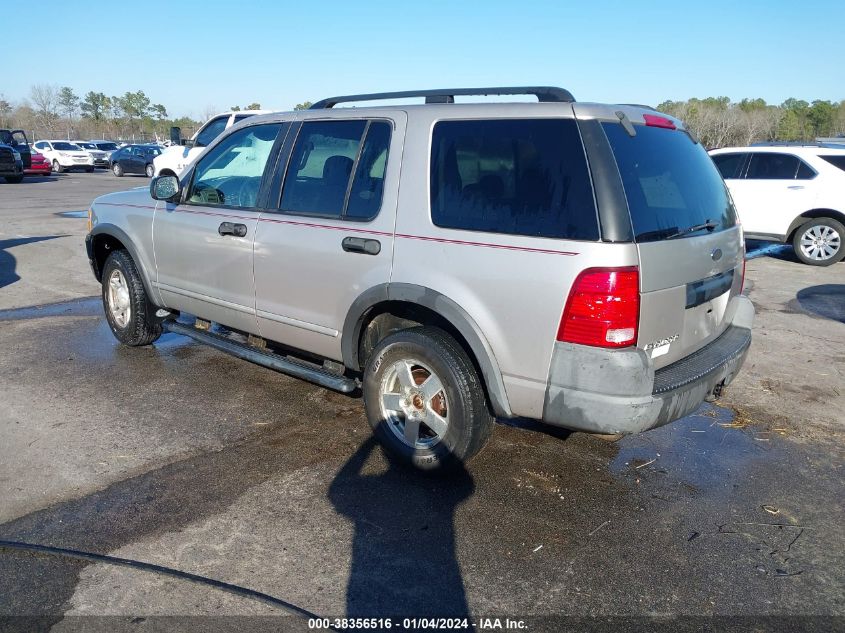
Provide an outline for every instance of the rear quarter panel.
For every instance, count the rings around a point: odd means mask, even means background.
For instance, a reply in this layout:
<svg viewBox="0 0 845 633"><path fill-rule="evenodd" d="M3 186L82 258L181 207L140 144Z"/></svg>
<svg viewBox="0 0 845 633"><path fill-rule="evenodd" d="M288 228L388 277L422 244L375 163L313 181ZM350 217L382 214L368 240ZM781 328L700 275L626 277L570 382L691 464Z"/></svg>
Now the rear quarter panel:
<svg viewBox="0 0 845 633"><path fill-rule="evenodd" d="M637 250L632 244L610 244L530 237L440 228L432 223L429 202L429 165L431 132L435 121L462 117L457 108L428 107L410 110L398 206L392 282L410 283L429 288L451 299L469 314L489 343L501 372L512 412L519 416L541 418L550 363L558 326L569 290L577 274L590 266L628 266L637 264ZM532 106L529 116L540 118L571 116L570 106L538 104ZM526 110L503 107L501 116L526 118ZM484 116L496 118L497 114L486 108Z"/></svg>

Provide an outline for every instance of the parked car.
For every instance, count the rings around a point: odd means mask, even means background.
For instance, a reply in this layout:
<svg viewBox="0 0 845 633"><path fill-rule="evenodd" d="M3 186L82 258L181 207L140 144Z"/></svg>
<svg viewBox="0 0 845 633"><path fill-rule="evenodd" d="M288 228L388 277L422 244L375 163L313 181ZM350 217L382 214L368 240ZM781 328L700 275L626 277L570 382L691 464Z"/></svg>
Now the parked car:
<svg viewBox="0 0 845 633"><path fill-rule="evenodd" d="M15 130L4 129L0 129L0 143L9 146L12 150L20 155L24 170L30 168L31 158L31 149L28 140L24 131L19 129Z"/></svg>
<svg viewBox="0 0 845 633"><path fill-rule="evenodd" d="M49 160L48 160L39 152L31 153L31 164L29 168L24 169L24 173L27 175L34 175L49 176L52 172L52 168Z"/></svg>
<svg viewBox="0 0 845 633"><path fill-rule="evenodd" d="M106 320L117 339L128 346L151 345L165 330L183 334L238 356L342 392L362 391L367 417L378 439L398 458L421 469L441 469L470 458L486 444L496 416L533 418L566 428L603 433L637 433L688 415L730 383L742 365L751 340L753 305L742 293L745 242L727 191L706 151L678 120L643 107L578 103L562 88L491 88L390 93L326 99L306 111L253 117L226 131L207 147L183 177L154 177L149 188L105 195L92 202L86 245L94 274L101 283ZM541 103L453 103L455 95L534 94ZM424 96L428 104L332 109L336 103L409 97Z"/></svg>
<svg viewBox="0 0 845 633"><path fill-rule="evenodd" d="M799 260L809 265L826 266L842 260L845 255L845 150L821 145L769 145L761 146L725 148L711 151L711 155L727 184L748 238L791 244Z"/></svg>
<svg viewBox="0 0 845 633"><path fill-rule="evenodd" d="M202 149L208 145L224 131L233 125L252 116L269 113L269 110L246 110L222 113L210 119L188 140L181 139L181 131L178 127L171 130L172 142L155 161L155 175L181 175L196 157L201 153Z"/></svg>
<svg viewBox="0 0 845 633"><path fill-rule="evenodd" d="M110 153L99 149L96 143L88 141L73 141L73 143L84 150L89 152L93 159L95 167L105 168L109 168L109 157Z"/></svg>
<svg viewBox="0 0 845 633"><path fill-rule="evenodd" d="M34 143L33 147L49 161L54 172L61 173L67 170L81 169L91 173L94 169L94 159L89 152L68 141L54 140L42 140Z"/></svg>
<svg viewBox="0 0 845 633"><path fill-rule="evenodd" d="M161 154L161 148L155 145L128 145L119 149L112 153L109 166L115 176L121 177L125 174L144 174L149 177L153 177L153 162L155 158Z"/></svg>
<svg viewBox="0 0 845 633"><path fill-rule="evenodd" d="M22 159L20 153L15 149L8 145L0 143L0 177L4 178L6 182L16 184L22 182L24 175L24 169Z"/></svg>

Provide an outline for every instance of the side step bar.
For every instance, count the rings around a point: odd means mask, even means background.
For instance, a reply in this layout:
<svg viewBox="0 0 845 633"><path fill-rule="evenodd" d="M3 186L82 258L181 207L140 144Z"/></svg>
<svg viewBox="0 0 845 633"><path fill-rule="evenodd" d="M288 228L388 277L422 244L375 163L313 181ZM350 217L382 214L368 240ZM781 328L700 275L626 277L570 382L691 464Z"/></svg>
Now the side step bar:
<svg viewBox="0 0 845 633"><path fill-rule="evenodd" d="M210 346L244 360L305 380L312 382L329 389L343 393L352 393L358 386L355 380L306 366L273 353L233 341L221 335L205 330L198 329L193 326L170 320L162 323L165 331L187 336L199 342Z"/></svg>

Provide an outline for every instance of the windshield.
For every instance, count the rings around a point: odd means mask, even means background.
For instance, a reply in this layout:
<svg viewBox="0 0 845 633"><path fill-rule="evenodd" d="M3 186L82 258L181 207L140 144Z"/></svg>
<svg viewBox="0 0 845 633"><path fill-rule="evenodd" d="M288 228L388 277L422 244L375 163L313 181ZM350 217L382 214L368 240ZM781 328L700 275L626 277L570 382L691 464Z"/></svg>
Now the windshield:
<svg viewBox="0 0 845 633"><path fill-rule="evenodd" d="M53 143L54 150L67 151L80 151L81 149L80 147L74 144L67 142L57 142Z"/></svg>
<svg viewBox="0 0 845 633"><path fill-rule="evenodd" d="M85 149L89 149L96 150L97 146L93 143L79 142L75 143L80 147Z"/></svg>
<svg viewBox="0 0 845 633"><path fill-rule="evenodd" d="M117 144L109 142L103 143L96 143L96 147L104 151L113 151L117 150Z"/></svg>
<svg viewBox="0 0 845 633"><path fill-rule="evenodd" d="M696 227L702 227L697 231L690 231L687 236L694 237L708 230L719 231L736 225L736 215L721 176L703 147L682 131L635 125L636 135L631 137L620 123L604 123L603 127L614 153L625 191L636 241L641 242L661 240Z"/></svg>

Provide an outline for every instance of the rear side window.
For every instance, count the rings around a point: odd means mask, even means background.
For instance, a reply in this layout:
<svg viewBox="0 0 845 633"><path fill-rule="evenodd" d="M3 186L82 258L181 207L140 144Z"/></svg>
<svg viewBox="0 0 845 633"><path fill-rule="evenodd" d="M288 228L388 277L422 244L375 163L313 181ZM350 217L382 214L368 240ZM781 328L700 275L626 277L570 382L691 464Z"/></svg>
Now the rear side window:
<svg viewBox="0 0 845 633"><path fill-rule="evenodd" d="M798 159L798 169L796 175L796 179L811 179L816 176L816 172L803 161L800 159Z"/></svg>
<svg viewBox="0 0 845 633"><path fill-rule="evenodd" d="M841 170L845 171L845 155L829 155L827 156L819 156L824 160L833 165Z"/></svg>
<svg viewBox="0 0 845 633"><path fill-rule="evenodd" d="M795 179L799 165L799 161L797 157L789 154L771 153L761 153L753 153L745 179Z"/></svg>
<svg viewBox="0 0 845 633"><path fill-rule="evenodd" d="M719 154L712 156L713 161L724 179L735 179L740 177L740 172L745 160L747 154L741 153L730 153L728 154Z"/></svg>
<svg viewBox="0 0 845 633"><path fill-rule="evenodd" d="M736 225L736 217L724 183L711 158L700 144L694 142L683 131L636 125L636 134L631 138L620 123L603 123L603 128L611 145L624 186L636 240L640 242L661 240L707 222L716 223L716 230L722 230ZM701 232L690 232L689 237L698 236Z"/></svg>
<svg viewBox="0 0 845 633"><path fill-rule="evenodd" d="M599 232L591 183L583 148L575 121L570 119L500 119L496 120L442 121L434 125L430 171L430 193L432 221L439 227L540 237L586 240L598 240Z"/></svg>
<svg viewBox="0 0 845 633"><path fill-rule="evenodd" d="M303 123L292 152L283 187L280 206L282 211L294 213L360 220L375 218L381 205L386 163L392 126L386 121L350 121L316 121Z"/></svg>

